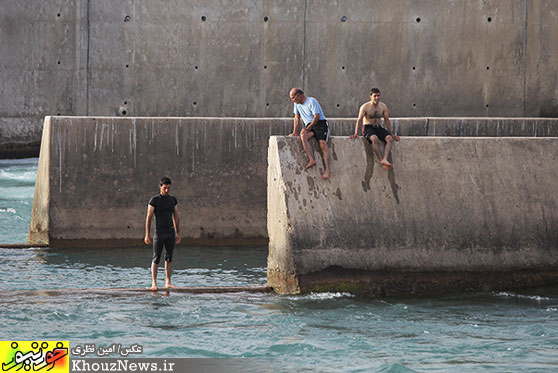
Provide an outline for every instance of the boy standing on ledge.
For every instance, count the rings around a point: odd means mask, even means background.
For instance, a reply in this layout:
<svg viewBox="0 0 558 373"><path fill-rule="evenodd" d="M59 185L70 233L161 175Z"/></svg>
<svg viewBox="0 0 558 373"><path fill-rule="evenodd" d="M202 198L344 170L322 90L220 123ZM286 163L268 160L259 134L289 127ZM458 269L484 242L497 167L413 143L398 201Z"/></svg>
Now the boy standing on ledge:
<svg viewBox="0 0 558 373"><path fill-rule="evenodd" d="M324 180L330 178L329 161L327 143L329 132L327 120L318 101L312 97L306 97L301 89L297 88L292 88L289 95L291 100L294 104L294 127L293 132L288 136L297 136L301 117L306 127L301 130L300 135L302 142L303 148L309 159L306 169L310 168L316 165L316 161L312 155L309 139L315 137L318 141L323 154L325 166L325 172L321 175Z"/></svg>
<svg viewBox="0 0 558 373"><path fill-rule="evenodd" d="M153 257L151 266L152 280L152 285L149 289L155 291L158 289L157 284L157 273L163 247L165 248L165 275L166 277L165 288L174 288L175 286L171 284L172 260L174 245L180 243L181 239L179 233L179 219L177 205L177 199L169 194L171 186L171 180L164 176L159 183L160 194L151 198L148 205L145 229L145 236L144 241L147 245L153 243ZM154 214L155 216L155 234L152 242L150 233L151 221Z"/></svg>
<svg viewBox="0 0 558 373"><path fill-rule="evenodd" d="M399 136L393 135L388 113L387 106L379 100L381 95L379 88L372 88L370 92L370 101L365 103L360 107L359 114L356 124L355 133L349 137L352 139L356 139L363 121L364 121L364 136L371 145L373 150L380 160L380 164L384 169L388 170L392 168L392 164L388 160L393 140L398 141L400 140ZM383 157L378 147L378 139L382 140L385 144ZM382 117L386 128L381 126Z"/></svg>

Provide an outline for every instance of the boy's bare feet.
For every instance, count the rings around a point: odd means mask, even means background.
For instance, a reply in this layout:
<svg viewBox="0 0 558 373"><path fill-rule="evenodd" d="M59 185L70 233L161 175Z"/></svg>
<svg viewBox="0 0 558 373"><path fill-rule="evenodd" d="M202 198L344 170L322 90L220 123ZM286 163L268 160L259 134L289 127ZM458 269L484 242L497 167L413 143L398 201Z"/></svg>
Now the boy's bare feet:
<svg viewBox="0 0 558 373"><path fill-rule="evenodd" d="M380 161L381 166L385 169L388 170L392 168L392 164L386 160L384 159Z"/></svg>
<svg viewBox="0 0 558 373"><path fill-rule="evenodd" d="M309 162L306 166L306 169L308 169L316 165L316 161L314 160L310 161Z"/></svg>

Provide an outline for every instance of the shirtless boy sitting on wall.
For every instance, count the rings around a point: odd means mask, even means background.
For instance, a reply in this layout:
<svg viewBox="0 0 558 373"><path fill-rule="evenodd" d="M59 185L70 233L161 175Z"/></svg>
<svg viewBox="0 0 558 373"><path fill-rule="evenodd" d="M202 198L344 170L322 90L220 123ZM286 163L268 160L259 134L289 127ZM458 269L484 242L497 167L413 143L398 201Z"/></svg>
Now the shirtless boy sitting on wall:
<svg viewBox="0 0 558 373"><path fill-rule="evenodd" d="M375 153L380 160L380 164L384 169L388 170L392 168L392 164L388 160L390 153L393 140L398 141L400 140L399 136L393 135L387 107L380 99L381 94L379 88L372 88L370 92L370 101L365 103L360 107L359 114L356 124L355 133L349 137L353 140L357 138L361 126L364 120L364 136L371 145ZM378 139L382 140L385 144L383 157L378 147ZM386 129L380 125L383 117Z"/></svg>

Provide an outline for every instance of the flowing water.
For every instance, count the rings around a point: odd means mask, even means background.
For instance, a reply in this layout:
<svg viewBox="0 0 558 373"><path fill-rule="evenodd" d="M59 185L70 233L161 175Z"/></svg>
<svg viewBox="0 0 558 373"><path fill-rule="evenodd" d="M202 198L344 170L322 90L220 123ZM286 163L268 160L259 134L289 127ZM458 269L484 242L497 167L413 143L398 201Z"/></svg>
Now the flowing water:
<svg viewBox="0 0 558 373"><path fill-rule="evenodd" d="M31 213L38 160L36 157L30 159L8 160L0 160L0 243L23 243L27 241L27 237Z"/></svg>
<svg viewBox="0 0 558 373"><path fill-rule="evenodd" d="M323 293L295 296L250 293L220 294L138 293L28 292L22 290L114 287L145 287L150 285L150 248L77 250L38 248L18 249L3 247L0 243L0 288L2 295L0 310L1 340L70 340L70 346L92 343L100 346L141 344L144 348L143 357L232 358L259 358L270 362L273 371L364 372L456 371L463 372L558 371L558 288L542 288L513 292L492 292L421 298L362 299L346 293ZM267 247L177 247L175 254L173 282L179 286L265 285ZM4 243L25 242L30 218L36 159L0 162L0 242Z"/></svg>

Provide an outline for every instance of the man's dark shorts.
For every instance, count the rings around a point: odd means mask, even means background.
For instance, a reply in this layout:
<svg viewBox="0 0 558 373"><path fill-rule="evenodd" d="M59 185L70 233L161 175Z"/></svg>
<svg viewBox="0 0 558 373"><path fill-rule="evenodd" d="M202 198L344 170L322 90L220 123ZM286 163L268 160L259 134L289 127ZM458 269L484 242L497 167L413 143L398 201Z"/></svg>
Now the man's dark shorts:
<svg viewBox="0 0 558 373"><path fill-rule="evenodd" d="M365 125L364 128L364 133L363 135L370 144L373 142L369 139L372 135L376 135L379 139L385 143L385 138L389 135L390 135L388 131L386 129L379 125Z"/></svg>
<svg viewBox="0 0 558 373"><path fill-rule="evenodd" d="M329 130L327 121L325 120L319 120L316 124L310 131L314 133L314 137L319 141L319 140L323 140L327 142L329 134Z"/></svg>
<svg viewBox="0 0 558 373"><path fill-rule="evenodd" d="M160 234L156 233L153 239L153 263L159 264L162 253L163 246L165 249L165 261L172 262L173 252L175 244L175 233Z"/></svg>

